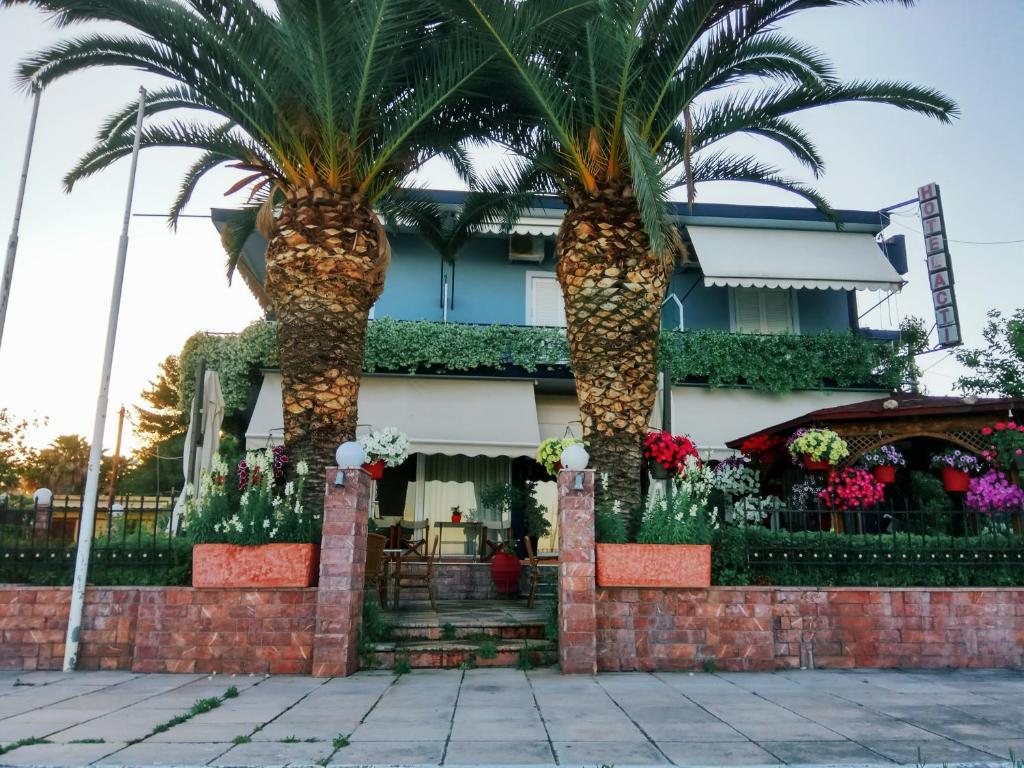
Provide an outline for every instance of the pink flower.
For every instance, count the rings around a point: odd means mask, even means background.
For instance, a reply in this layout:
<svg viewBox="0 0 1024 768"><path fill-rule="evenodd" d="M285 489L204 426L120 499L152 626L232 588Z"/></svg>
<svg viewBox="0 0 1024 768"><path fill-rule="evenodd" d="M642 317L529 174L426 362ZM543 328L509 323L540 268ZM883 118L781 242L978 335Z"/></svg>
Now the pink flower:
<svg viewBox="0 0 1024 768"><path fill-rule="evenodd" d="M992 434L993 430L989 427L983 427L981 431L982 435L988 436Z"/></svg>

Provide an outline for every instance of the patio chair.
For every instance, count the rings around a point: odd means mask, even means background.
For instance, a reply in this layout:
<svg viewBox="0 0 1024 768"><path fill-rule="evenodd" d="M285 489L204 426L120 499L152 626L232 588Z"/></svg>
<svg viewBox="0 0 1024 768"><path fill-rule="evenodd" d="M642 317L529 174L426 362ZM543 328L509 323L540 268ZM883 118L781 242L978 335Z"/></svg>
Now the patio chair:
<svg viewBox="0 0 1024 768"><path fill-rule="evenodd" d="M512 538L512 533L510 528L501 521L483 521L483 531L481 535L481 545L480 558L481 562L488 562L493 558L495 554L501 550L505 542Z"/></svg>
<svg viewBox="0 0 1024 768"><path fill-rule="evenodd" d="M542 577L540 572L538 559L533 549L533 545L529 536L524 536L523 539L527 555L529 585L527 599L527 607L532 608L535 600L536 592L536 588Z"/></svg>
<svg viewBox="0 0 1024 768"><path fill-rule="evenodd" d="M387 539L384 535L369 533L367 541L365 576L365 590L376 589L378 594L381 607L386 607L387 593L387 566L384 555L384 551Z"/></svg>
<svg viewBox="0 0 1024 768"><path fill-rule="evenodd" d="M430 524L429 520L420 520L418 521L402 521L399 525L399 546L403 550L402 557L412 555L423 559L427 558Z"/></svg>
<svg viewBox="0 0 1024 768"><path fill-rule="evenodd" d="M404 554L395 561L394 592L394 606L397 611L400 604L400 596L402 588L426 589L432 609L436 611L436 602L434 578L434 564L437 558L439 539L435 537L430 554L424 558L408 552Z"/></svg>

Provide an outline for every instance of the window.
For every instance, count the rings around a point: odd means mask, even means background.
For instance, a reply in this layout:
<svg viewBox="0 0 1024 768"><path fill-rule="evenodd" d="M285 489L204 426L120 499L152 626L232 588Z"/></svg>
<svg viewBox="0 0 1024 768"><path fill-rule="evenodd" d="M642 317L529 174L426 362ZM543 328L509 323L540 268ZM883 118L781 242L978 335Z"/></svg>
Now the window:
<svg viewBox="0 0 1024 768"><path fill-rule="evenodd" d="M527 272L526 311L526 324L536 326L566 327L566 322L564 304L561 288L554 274L546 272L534 272Z"/></svg>
<svg viewBox="0 0 1024 768"><path fill-rule="evenodd" d="M742 333L778 334L796 332L792 291L788 289L742 288L734 288L733 293L734 315L734 331Z"/></svg>

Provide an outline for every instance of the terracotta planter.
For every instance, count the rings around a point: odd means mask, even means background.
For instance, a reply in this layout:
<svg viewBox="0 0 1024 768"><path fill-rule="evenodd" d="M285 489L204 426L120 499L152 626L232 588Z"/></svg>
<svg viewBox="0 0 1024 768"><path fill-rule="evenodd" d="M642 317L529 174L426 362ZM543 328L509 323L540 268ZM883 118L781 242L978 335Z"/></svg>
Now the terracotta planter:
<svg viewBox="0 0 1024 768"><path fill-rule="evenodd" d="M967 472L946 466L941 468L941 472L944 490L948 492L955 492L962 493L967 491L969 487L969 476Z"/></svg>
<svg viewBox="0 0 1024 768"><path fill-rule="evenodd" d="M871 469L872 474L878 483L888 484L895 481L896 473L896 466L887 465L885 466L876 466Z"/></svg>
<svg viewBox="0 0 1024 768"><path fill-rule="evenodd" d="M711 545L618 544L596 544L597 585L607 587L635 587L696 588L709 587L711 582Z"/></svg>
<svg viewBox="0 0 1024 768"><path fill-rule="evenodd" d="M377 461L363 464L362 467L370 476L373 480L380 480L383 476L385 465L384 460L379 460Z"/></svg>
<svg viewBox="0 0 1024 768"><path fill-rule="evenodd" d="M491 561L491 569L492 577L499 593L508 594L518 592L521 566L520 560L514 555L499 551L493 557Z"/></svg>
<svg viewBox="0 0 1024 768"><path fill-rule="evenodd" d="M804 468L810 471L825 471L829 470L831 466L827 460L816 460L812 458L810 454L804 454L803 459Z"/></svg>
<svg viewBox="0 0 1024 768"><path fill-rule="evenodd" d="M193 587L199 588L278 587L307 587L316 583L319 560L319 544L280 543L255 546L245 546L226 544L196 544L193 549Z"/></svg>
<svg viewBox="0 0 1024 768"><path fill-rule="evenodd" d="M451 523L461 523L462 517L462 513L453 513L451 516Z"/></svg>

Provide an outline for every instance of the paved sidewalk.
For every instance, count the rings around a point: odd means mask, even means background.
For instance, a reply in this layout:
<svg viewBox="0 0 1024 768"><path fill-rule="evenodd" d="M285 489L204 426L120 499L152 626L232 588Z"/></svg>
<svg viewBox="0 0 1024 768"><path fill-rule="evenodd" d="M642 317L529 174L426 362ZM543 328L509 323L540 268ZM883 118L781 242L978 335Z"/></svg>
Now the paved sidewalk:
<svg viewBox="0 0 1024 768"><path fill-rule="evenodd" d="M367 672L348 678L140 675L128 673L0 673L0 746L33 737L49 743L25 744L0 755L0 765L214 765L218 766L399 764L408 765L627 765L914 764L920 758L927 763L992 763L1007 760L1011 750L1024 758L1024 673L1017 671L823 671L768 674L624 674L566 678L554 671L479 670L418 671L399 677L386 672ZM162 730L159 726L189 710L197 699L222 697L221 705ZM230 685L239 689L236 698L222 698Z"/></svg>

